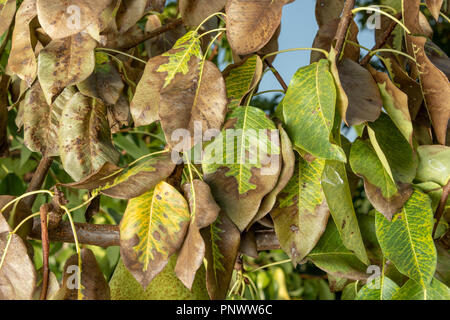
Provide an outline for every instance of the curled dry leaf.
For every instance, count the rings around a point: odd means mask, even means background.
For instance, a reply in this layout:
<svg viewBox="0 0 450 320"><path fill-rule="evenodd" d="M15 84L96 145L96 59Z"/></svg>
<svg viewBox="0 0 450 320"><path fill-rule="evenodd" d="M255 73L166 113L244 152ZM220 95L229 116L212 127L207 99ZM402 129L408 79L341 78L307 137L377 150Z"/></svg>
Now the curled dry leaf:
<svg viewBox="0 0 450 320"><path fill-rule="evenodd" d="M14 16L16 12L16 1L14 0L7 0L2 3L0 3L0 36L2 36L9 28L13 20Z"/></svg>
<svg viewBox="0 0 450 320"><path fill-rule="evenodd" d="M338 65L339 76L343 88L348 98L349 102L346 114L346 119L349 126L356 125L369 121L374 121L379 117L383 104L378 87L375 81L369 71L350 59L343 59Z"/></svg>
<svg viewBox="0 0 450 320"><path fill-rule="evenodd" d="M220 130L225 119L226 110L228 101L225 86L225 82L220 71L215 64L207 60L202 63L196 58L194 58L187 74L185 75L178 74L168 86L161 91L159 116L162 128L168 143L174 150L181 151L191 149L193 144L190 138L187 142L182 138L181 142L177 143L180 138L179 134L182 129L186 130L190 133L189 137L194 137L196 128L200 129L199 133L204 133L209 130ZM195 66L200 63L200 72Z"/></svg>
<svg viewBox="0 0 450 320"><path fill-rule="evenodd" d="M120 253L125 265L144 289L148 286L155 276L159 274L167 264L170 257L179 249L183 242L189 223L190 217L188 205L182 195L173 187L165 182L160 182L156 187L136 198L130 200L120 224Z"/></svg>
<svg viewBox="0 0 450 320"><path fill-rule="evenodd" d="M181 16L183 19L183 23L187 26L198 26L205 19L209 16L217 12L219 12L225 7L226 0L179 0L179 8Z"/></svg>
<svg viewBox="0 0 450 320"><path fill-rule="evenodd" d="M191 183L186 183L183 187L184 194L189 203L191 219L187 235L179 253L175 270L177 276L188 289L192 288L196 273L203 263L205 255L205 244L200 232L200 230L209 226L216 221L219 214L220 208L216 203L212 195L209 186L204 182L199 180L195 180Z"/></svg>
<svg viewBox="0 0 450 320"><path fill-rule="evenodd" d="M321 186L321 177L325 164L325 160L317 159L309 162L301 157L298 157L295 163L295 172L286 187L282 190L278 196L277 206L271 212L271 216L273 220L276 233L280 242L281 247L289 256L295 265L302 261L316 245L325 230L330 213Z"/></svg>
<svg viewBox="0 0 450 320"><path fill-rule="evenodd" d="M83 300L110 300L110 288L96 260L96 257L90 249L81 249L81 271L78 268L78 255L76 254L70 257L65 263L64 268L62 284L60 290L51 298L55 300L78 300L78 288L77 288L79 272L81 272L81 295Z"/></svg>
<svg viewBox="0 0 450 320"><path fill-rule="evenodd" d="M36 3L38 19L40 24L47 34L53 39L59 39L72 36L82 31L93 23L97 22L101 14L110 4L112 0L98 0L96 1L84 0L62 1L46 0L34 0Z"/></svg>
<svg viewBox="0 0 450 320"><path fill-rule="evenodd" d="M78 181L101 167L106 162L116 163L119 159L119 153L114 147L111 139L111 135L106 112L106 106L97 100L85 96L80 93L76 93L65 105L62 111L61 121L64 125L60 127L59 134L59 143L61 160L64 168L74 180Z"/></svg>
<svg viewBox="0 0 450 320"><path fill-rule="evenodd" d="M236 108L228 115L223 131L205 149L202 166L206 181L210 186L215 199L222 209L236 225L241 232L246 229L257 213L263 197L271 191L277 183L281 168L279 135L274 124L261 109L249 106Z"/></svg>
<svg viewBox="0 0 450 320"><path fill-rule="evenodd" d="M156 9L154 3L159 1L143 0L122 0L119 10L118 10L116 19L118 30L121 34L127 31L137 23L148 11ZM158 6L158 3L155 5Z"/></svg>
<svg viewBox="0 0 450 320"><path fill-rule="evenodd" d="M145 42L145 46L149 57L154 57L159 55L167 51L172 48L176 41L184 35L185 29L183 25L179 25L179 26L164 33ZM145 31L149 32L153 31L162 26L160 18L156 15L149 15L146 22Z"/></svg>
<svg viewBox="0 0 450 320"><path fill-rule="evenodd" d="M241 55L249 54L258 51L266 45L275 33L281 21L282 8L286 3L293 2L288 0L259 0L255 1L237 0L228 0L225 7L225 11L227 15L227 38L234 53Z"/></svg>
<svg viewBox="0 0 450 320"><path fill-rule="evenodd" d="M52 103L55 96L59 94L65 87L76 84L84 80L90 76L94 70L95 66L95 58L94 49L96 46L96 41L91 38L87 33L80 33L69 37L58 40L54 40L46 47L41 51L38 57L38 78L48 104Z"/></svg>
<svg viewBox="0 0 450 320"><path fill-rule="evenodd" d="M107 162L96 171L78 182L61 185L66 187L78 189L86 189L91 191L98 192L113 198L124 199L131 199L140 196L157 185L161 181L165 179L175 170L175 165L171 159L170 153L165 154L146 159L140 161L136 164L126 169L122 169L111 163Z"/></svg>
<svg viewBox="0 0 450 320"><path fill-rule="evenodd" d="M339 18L343 9L345 0L317 0L315 10L316 19L318 24L320 28L325 25L330 21L334 19Z"/></svg>
<svg viewBox="0 0 450 320"><path fill-rule="evenodd" d="M8 71L16 75L27 83L26 84L30 87L35 79L37 71L37 66L36 59L31 40L30 24L36 16L36 0L24 0L20 6L16 14L16 19L12 39L12 45L7 67Z"/></svg>
<svg viewBox="0 0 450 320"><path fill-rule="evenodd" d="M209 227L202 230L201 233L204 239L206 247L206 252L205 256L207 263L207 267L206 284L209 295L212 300L221 300L225 299L229 288L232 275L239 249L240 243L240 233L238 229L233 223L225 214L221 213L216 221Z"/></svg>
<svg viewBox="0 0 450 320"><path fill-rule="evenodd" d="M0 256L2 258L10 235L12 237L0 270L0 300L28 300L32 299L36 284L36 271L33 262L28 255L27 248L21 238L16 234L10 234L11 230L7 222L1 213L0 216Z"/></svg>
<svg viewBox="0 0 450 320"><path fill-rule="evenodd" d="M24 104L22 105L23 111L23 115L22 119L24 128L24 143L32 152L39 152L46 157L58 156L60 152L58 140L59 134L60 122L63 109L67 102L72 98L76 90L72 87L67 87L50 106L47 103L39 82L35 82L25 96Z"/></svg>
<svg viewBox="0 0 450 320"><path fill-rule="evenodd" d="M437 22L438 18L439 19L441 7L442 7L444 0L426 0L426 4L428 8Z"/></svg>

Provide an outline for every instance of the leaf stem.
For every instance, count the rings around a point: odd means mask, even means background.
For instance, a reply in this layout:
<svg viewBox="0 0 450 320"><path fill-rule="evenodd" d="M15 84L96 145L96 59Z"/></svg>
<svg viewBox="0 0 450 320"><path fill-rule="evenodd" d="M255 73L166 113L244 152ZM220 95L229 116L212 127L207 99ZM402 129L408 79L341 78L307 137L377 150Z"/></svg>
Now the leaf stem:
<svg viewBox="0 0 450 320"><path fill-rule="evenodd" d="M118 50L109 48L100 47L95 49L101 51L112 52L118 54L120 54L124 56L126 56L140 62L144 64L148 63L147 62L141 59L134 56Z"/></svg>
<svg viewBox="0 0 450 320"><path fill-rule="evenodd" d="M0 211L0 213L2 213L10 206L14 204L22 199L32 195L44 193L46 193L53 197L54 195L54 193L48 190L38 190L34 191L28 192L12 200L5 205Z"/></svg>
<svg viewBox="0 0 450 320"><path fill-rule="evenodd" d="M310 48L304 47L306 48L293 48L277 51L267 54L264 56L263 56L262 60L264 61L268 58L275 55L282 53L284 53L296 51L315 51L319 52L323 54L328 58L329 53L325 50L318 48Z"/></svg>
<svg viewBox="0 0 450 320"><path fill-rule="evenodd" d="M402 27L407 33L407 34L411 34L410 30L399 20L395 17L390 14L375 7L367 6L369 7L359 7L352 10L352 14L355 14L361 11L374 11L384 15L388 17Z"/></svg>

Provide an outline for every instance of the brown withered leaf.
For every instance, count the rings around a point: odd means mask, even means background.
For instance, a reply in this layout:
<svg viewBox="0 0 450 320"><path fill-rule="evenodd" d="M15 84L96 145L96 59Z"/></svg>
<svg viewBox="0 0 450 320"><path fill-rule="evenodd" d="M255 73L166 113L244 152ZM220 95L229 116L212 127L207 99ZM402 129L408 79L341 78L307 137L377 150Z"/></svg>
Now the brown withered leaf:
<svg viewBox="0 0 450 320"><path fill-rule="evenodd" d="M0 271L0 300L28 300L32 299L36 284L36 271L32 260L28 255L26 246L18 234L11 234L11 240ZM0 214L0 257L2 257L10 235L11 229L2 214Z"/></svg>
<svg viewBox="0 0 450 320"><path fill-rule="evenodd" d="M152 1L144 0L122 0L119 10L118 9L116 20L119 33L123 33L129 30L133 26L144 16L146 12L152 9Z"/></svg>
<svg viewBox="0 0 450 320"><path fill-rule="evenodd" d="M14 17L14 15L16 11L16 1L14 0L6 0L6 2L2 3L0 3L0 36L2 36L9 28Z"/></svg>
<svg viewBox="0 0 450 320"><path fill-rule="evenodd" d="M239 252L243 254L256 259L258 256L257 246L254 227L242 233L241 237L241 241L239 249Z"/></svg>
<svg viewBox="0 0 450 320"><path fill-rule="evenodd" d="M163 53L171 49L177 40L182 37L185 32L185 29L183 25L179 25L179 26L160 35L156 37L150 39L145 42L145 46L149 57L154 57ZM160 18L156 15L149 15L146 22L145 31L150 32L162 26Z"/></svg>
<svg viewBox="0 0 450 320"><path fill-rule="evenodd" d="M116 105L125 86L123 82L120 74L112 63L108 62L109 63L104 63L96 67L93 73L85 80L77 84L79 91L85 95L94 98L100 99L104 103L108 105Z"/></svg>
<svg viewBox="0 0 450 320"><path fill-rule="evenodd" d="M78 189L96 190L112 198L129 199L137 197L141 195L169 176L175 168L175 164L171 160L170 153L159 155L140 161L135 165L123 170L112 163L107 162L99 169L78 182L60 185L66 187Z"/></svg>
<svg viewBox="0 0 450 320"><path fill-rule="evenodd" d="M99 101L85 96L78 92L66 103L62 111L61 121L64 125L60 126L59 137L60 156L64 169L73 179L77 181L85 177L101 167L104 163L109 162L116 163L119 159L119 154L112 142L110 130L107 118L106 106Z"/></svg>
<svg viewBox="0 0 450 320"><path fill-rule="evenodd" d="M240 55L245 55L258 51L266 45L275 33L281 21L282 7L286 4L293 1L285 0L260 0L256 1L236 0L228 0L225 7L225 11L227 15L227 38L234 53Z"/></svg>
<svg viewBox="0 0 450 320"><path fill-rule="evenodd" d="M263 57L267 54L272 53L278 51L279 47L279 45L278 41L281 31L281 23L274 34L266 45L256 53L260 56ZM272 64L276 57L276 55L274 55L267 58L265 59Z"/></svg>
<svg viewBox="0 0 450 320"><path fill-rule="evenodd" d="M333 40L334 40L340 19L336 18L328 21L324 24L320 26L313 43L313 47L322 49L328 52L330 51ZM359 61L360 53L360 48L348 42L345 46L343 51L344 57L350 59L354 61ZM359 29L356 23L353 20L350 25L350 31L347 37L347 40L352 41L358 43L357 37L359 32ZM311 56L310 63L316 62L326 57L321 53L316 51L312 51Z"/></svg>
<svg viewBox="0 0 450 320"><path fill-rule="evenodd" d="M188 141L182 141L177 144L179 137L176 132L181 129L189 130L191 137L194 137L194 130L196 126L201 128L202 133L210 129L220 130L225 119L227 107L227 95L225 86L225 82L220 71L215 64L207 60L204 61L203 70L199 72L195 66L201 62L195 57L189 61L189 72L185 75L177 74L169 86L161 91L159 116L166 140L173 149L179 151L190 149L193 145L191 141L188 145L184 144Z"/></svg>
<svg viewBox="0 0 450 320"><path fill-rule="evenodd" d="M339 75L342 87L347 95L349 102L346 114L346 119L349 126L360 124L367 121L374 121L379 117L382 106L382 101L378 87L375 81L369 71L350 59L343 59L338 65Z"/></svg>
<svg viewBox="0 0 450 320"><path fill-rule="evenodd" d="M35 82L25 96L23 106L23 115L22 119L24 127L24 143L32 152L40 152L43 156L50 157L59 155L59 150L58 135L62 110L67 102L72 98L76 90L72 87L67 87L55 101L50 106L47 103L39 82Z"/></svg>
<svg viewBox="0 0 450 320"><path fill-rule="evenodd" d="M183 189L185 196L189 203L191 219L187 235L179 253L175 268L175 272L177 276L188 289L192 288L196 273L202 264L205 256L205 243L200 233L200 230L209 226L216 221L219 214L220 208L216 203L212 195L209 187L205 182L198 180L194 180L193 182L184 184Z"/></svg>
<svg viewBox="0 0 450 320"><path fill-rule="evenodd" d="M0 75L0 156L3 156L8 150L8 139L7 135L8 115L8 89L9 78L5 75Z"/></svg>
<svg viewBox="0 0 450 320"><path fill-rule="evenodd" d="M110 300L110 288L97 262L94 253L89 249L81 249L81 284L82 288L81 291L83 300ZM59 300L78 300L78 291L77 287L78 281L77 277L79 272L78 267L78 257L76 253L66 261L64 268L62 284L60 289L52 299Z"/></svg>
<svg viewBox="0 0 450 320"><path fill-rule="evenodd" d="M29 88L31 86L36 76L37 70L37 66L35 54L32 46L30 28L30 24L36 16L36 0L24 0L22 3L17 12L15 20L15 25L12 38L12 45L7 67L7 71L17 75L20 78L25 81Z"/></svg>
<svg viewBox="0 0 450 320"><path fill-rule="evenodd" d="M119 98L116 104L112 106L108 106L108 119L110 126L112 134L113 133L119 132L122 127L127 126L131 123L132 119L130 111L130 107L129 102L126 96L122 93Z"/></svg>
<svg viewBox="0 0 450 320"><path fill-rule="evenodd" d="M181 16L183 19L183 23L187 26L198 26L205 19L209 16L217 12L219 12L225 7L226 0L179 0L179 8Z"/></svg>
<svg viewBox="0 0 450 320"><path fill-rule="evenodd" d="M17 227L22 220L32 214L31 209L22 202L24 201L19 201L16 206L12 205L5 209L3 216L6 221L8 221L9 225L13 228ZM30 220L24 223L17 233L21 238L25 239L32 227L33 222ZM5 195L0 195L0 209L4 207L8 203L16 198L15 196Z"/></svg>
<svg viewBox="0 0 450 320"><path fill-rule="evenodd" d="M112 0L99 0L95 1L87 0L60 1L48 0L34 0L36 3L38 17L40 24L47 34L53 39L59 39L72 36L87 28L90 24L94 23L98 20L100 15L110 4Z"/></svg>
<svg viewBox="0 0 450 320"><path fill-rule="evenodd" d="M279 123L278 128L280 135L280 139L282 162L282 167L278 181L276 185L272 191L264 197L259 208L258 212L250 225L251 226L254 222L258 221L266 216L273 208L276 202L276 199L278 195L286 186L292 177L294 172L295 164L295 154L293 150L292 144L286 132Z"/></svg>
<svg viewBox="0 0 450 320"><path fill-rule="evenodd" d="M434 65L427 56L425 52L425 44L427 40L425 37L413 36L407 36L414 48L415 57L418 63L420 81L426 105L431 118L438 142L445 146L446 142L447 127L450 119L450 83L445 74Z"/></svg>
<svg viewBox="0 0 450 320"><path fill-rule="evenodd" d="M445 74L449 80L450 82L450 59L445 52L434 43L432 41L428 40L427 41L425 45L425 50L427 55L431 62Z"/></svg>
<svg viewBox="0 0 450 320"><path fill-rule="evenodd" d="M444 0L426 0L426 3L428 8L437 22L438 18L439 19L441 7L442 7Z"/></svg>
<svg viewBox="0 0 450 320"><path fill-rule="evenodd" d="M206 283L208 292L211 299L216 300L221 300L225 299L228 291L235 263L237 257L240 244L240 232L230 219L225 214L221 213L218 218L209 228L201 229L201 233L204 239L206 247L206 252L205 257L207 261L207 274Z"/></svg>
<svg viewBox="0 0 450 320"><path fill-rule="evenodd" d="M49 300L53 300L53 298L60 288L60 285L57 278L54 273L50 271L49 273L48 286L46 299ZM42 288L42 268L38 270L37 277L38 277L37 282L39 284L36 288L33 296L33 300L39 300Z"/></svg>
<svg viewBox="0 0 450 320"><path fill-rule="evenodd" d="M94 70L95 66L95 57L94 50L97 42L85 33L80 33L69 37L53 41L41 51L38 57L38 75L39 81L44 92L45 97L48 104L52 103L55 96L59 94L65 87L76 84L84 80L90 76Z"/></svg>
<svg viewBox="0 0 450 320"><path fill-rule="evenodd" d="M330 21L334 19L339 18L343 9L345 0L317 0L315 10L316 19L319 26L320 27L326 24Z"/></svg>

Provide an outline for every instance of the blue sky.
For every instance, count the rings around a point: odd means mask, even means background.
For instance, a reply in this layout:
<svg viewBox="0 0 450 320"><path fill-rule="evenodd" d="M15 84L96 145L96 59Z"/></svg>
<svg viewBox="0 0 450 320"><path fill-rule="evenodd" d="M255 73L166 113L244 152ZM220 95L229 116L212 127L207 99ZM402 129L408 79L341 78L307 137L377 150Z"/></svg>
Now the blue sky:
<svg viewBox="0 0 450 320"><path fill-rule="evenodd" d="M284 6L281 27L281 33L279 37L279 50L300 47L311 47L318 28L315 18L315 0L297 0L292 3ZM298 68L309 64L310 54L308 51L298 51L280 54L275 60L273 64L288 85L290 80ZM262 80L259 91L275 89L281 89L281 87L271 72L267 72ZM360 32L358 39L361 45L371 48L374 44L374 39L373 32L367 30Z"/></svg>

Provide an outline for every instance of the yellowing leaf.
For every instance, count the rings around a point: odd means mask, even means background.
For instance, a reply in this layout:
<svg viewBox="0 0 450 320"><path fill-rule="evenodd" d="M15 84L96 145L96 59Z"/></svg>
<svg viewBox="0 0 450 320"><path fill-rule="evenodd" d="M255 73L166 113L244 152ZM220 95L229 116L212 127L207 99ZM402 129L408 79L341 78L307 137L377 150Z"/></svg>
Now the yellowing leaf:
<svg viewBox="0 0 450 320"><path fill-rule="evenodd" d="M393 295L392 300L446 300L446 301L450 300L450 289L445 285L436 279L432 279L430 284L427 284L425 288L413 280L409 280Z"/></svg>
<svg viewBox="0 0 450 320"><path fill-rule="evenodd" d="M168 262L170 256L178 250L183 242L190 218L188 204L181 194L173 187L165 182L160 182L155 188L140 196L130 200L121 222L120 231L121 255L125 265L132 274L145 289L156 275L161 272Z"/></svg>
<svg viewBox="0 0 450 320"><path fill-rule="evenodd" d="M436 266L436 251L431 234L434 222L431 207L431 202L428 196L419 191L415 191L402 210L390 222L380 213L376 212L376 232L379 243L386 258L393 262L399 271L420 284L424 288L429 284L434 274Z"/></svg>

